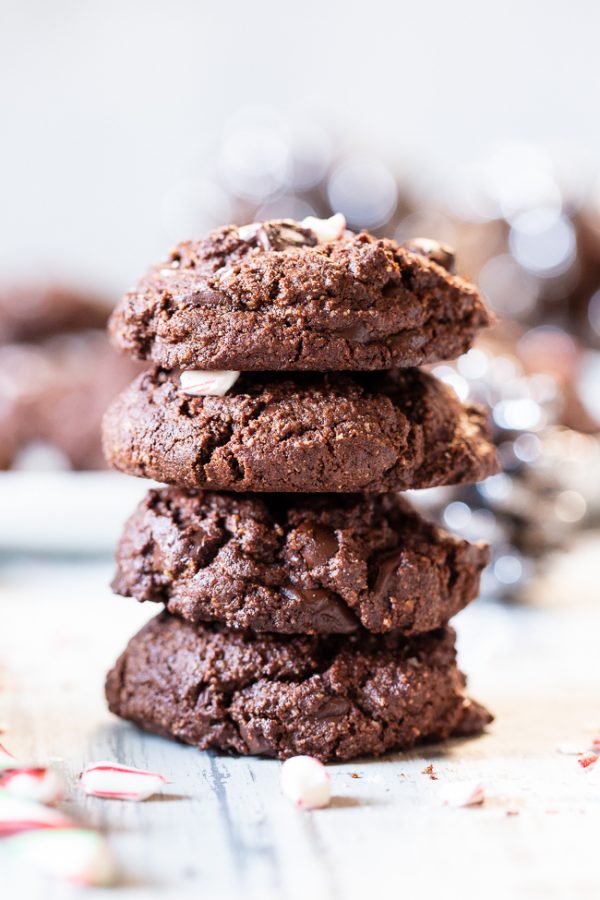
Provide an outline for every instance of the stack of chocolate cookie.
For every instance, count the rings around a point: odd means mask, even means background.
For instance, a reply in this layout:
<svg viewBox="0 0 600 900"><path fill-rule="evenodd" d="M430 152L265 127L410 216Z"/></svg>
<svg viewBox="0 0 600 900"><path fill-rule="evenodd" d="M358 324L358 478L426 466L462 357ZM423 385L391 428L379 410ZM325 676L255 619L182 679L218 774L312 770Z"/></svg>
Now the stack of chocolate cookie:
<svg viewBox="0 0 600 900"><path fill-rule="evenodd" d="M341 216L329 220L279 221L221 228L205 240L182 243L125 297L110 321L113 339L122 350L156 363L117 398L104 419L104 448L109 462L120 470L172 485L150 492L128 522L118 549L114 589L121 594L164 604L164 610L133 638L106 681L110 710L150 730L205 748L282 757L305 753L328 761L410 747L418 742L480 731L490 714L464 695L465 680L455 664L454 634L446 622L476 596L487 548L456 539L424 521L396 491L478 480L498 470L482 409L460 403L453 391L414 366L460 355L490 318L475 287L453 274L452 252L425 240L403 245L347 231Z"/></svg>

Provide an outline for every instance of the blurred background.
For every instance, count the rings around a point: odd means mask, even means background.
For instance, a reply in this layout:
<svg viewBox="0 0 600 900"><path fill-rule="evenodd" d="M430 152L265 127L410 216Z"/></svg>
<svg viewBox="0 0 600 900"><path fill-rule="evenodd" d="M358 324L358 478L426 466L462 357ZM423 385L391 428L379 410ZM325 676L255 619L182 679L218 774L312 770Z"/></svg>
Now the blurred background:
<svg viewBox="0 0 600 900"><path fill-rule="evenodd" d="M172 244L232 221L344 213L350 226L397 238L428 236L456 247L459 272L476 280L499 318L499 324L459 361L433 368L460 396L487 402L505 471L476 487L419 492L414 499L446 526L466 537L493 541L495 553L482 587L485 597L518 600L557 550L565 549L580 530L597 526L600 512L600 121L597 112L599 6L588 0L572 1L567 18L559 2L452 3L404 4L392 1L305 3L299 8L257 0L251 4L92 0L0 0L0 453L2 514L0 549L108 552L132 503L146 486L114 475L71 477L67 473L102 469L98 432L100 413L140 367L112 352L102 332L110 307L150 264L166 255Z"/></svg>

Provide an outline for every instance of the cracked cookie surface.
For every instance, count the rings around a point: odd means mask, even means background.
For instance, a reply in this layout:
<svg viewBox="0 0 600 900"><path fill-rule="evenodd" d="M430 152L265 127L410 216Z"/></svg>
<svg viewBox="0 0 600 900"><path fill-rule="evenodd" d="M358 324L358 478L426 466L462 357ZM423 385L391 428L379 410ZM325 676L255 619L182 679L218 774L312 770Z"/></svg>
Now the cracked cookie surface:
<svg viewBox="0 0 600 900"><path fill-rule="evenodd" d="M480 407L461 404L452 389L422 371L404 370L368 374L244 373L225 396L189 397L181 391L178 374L155 370L144 373L117 398L104 417L104 449L109 465L128 473L186 487L205 487L217 490L292 492L383 492L481 480L498 470L497 456L489 438L485 414Z"/></svg>
<svg viewBox="0 0 600 900"><path fill-rule="evenodd" d="M493 319L475 286L450 272L453 262L452 252L435 253L422 248L417 240L400 246L395 241L346 231L338 239L319 244L313 231L291 221L259 223L249 231L232 225L213 232L205 240L184 242L175 247L168 259L152 268L136 287L125 295L111 317L110 330L114 343L124 351L167 368L221 369L247 371L286 370L370 370L412 366L457 357L468 349L479 330L491 324Z"/></svg>
<svg viewBox="0 0 600 900"><path fill-rule="evenodd" d="M342 761L362 755L379 755L387 751L407 749L420 742L479 732L492 718L486 710L464 696L465 678L456 666L453 631L449 628L407 641L394 635L375 637L365 632L339 637L260 635L229 630L213 625L196 626L163 612L135 635L107 678L106 691L110 710L152 732L178 739L199 748L283 758L306 753L325 761Z"/></svg>
<svg viewBox="0 0 600 900"><path fill-rule="evenodd" d="M487 547L455 538L423 519L397 495L241 495L165 488L150 491L129 519L117 549L117 570L113 585L114 592L140 600L165 603L169 611L193 622L216 620L233 628L286 633L350 633L362 626L375 633L397 629L407 636L438 628L477 596L480 572L488 560Z"/></svg>

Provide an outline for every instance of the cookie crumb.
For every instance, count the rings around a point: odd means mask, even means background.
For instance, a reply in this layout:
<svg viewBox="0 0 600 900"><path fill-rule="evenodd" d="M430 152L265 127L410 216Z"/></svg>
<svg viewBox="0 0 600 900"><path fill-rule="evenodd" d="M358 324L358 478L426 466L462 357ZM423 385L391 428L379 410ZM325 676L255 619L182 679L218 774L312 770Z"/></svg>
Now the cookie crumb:
<svg viewBox="0 0 600 900"><path fill-rule="evenodd" d="M431 780L438 780L438 775L434 769L433 764L429 763L422 771L422 775L423 774L427 775Z"/></svg>

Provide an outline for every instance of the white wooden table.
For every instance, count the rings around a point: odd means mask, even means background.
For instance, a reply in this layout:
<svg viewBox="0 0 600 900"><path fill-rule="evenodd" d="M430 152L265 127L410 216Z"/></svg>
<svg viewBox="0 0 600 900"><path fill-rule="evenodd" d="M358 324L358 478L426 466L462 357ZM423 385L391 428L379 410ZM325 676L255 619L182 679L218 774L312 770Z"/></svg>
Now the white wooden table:
<svg viewBox="0 0 600 900"><path fill-rule="evenodd" d="M121 881L113 890L85 890L37 880L31 873L0 864L0 897L6 900L95 896L124 898L256 898L260 900L340 900L375 897L598 898L600 894L600 784L593 785L574 757L557 753L560 743L589 742L592 732L600 733L600 592L595 567L600 556L599 535L588 534L578 547L560 561L536 591L534 606L520 610L477 604L458 618L462 664L470 674L471 692L492 707L498 718L482 738L422 749L417 752L332 767L334 799L329 808L311 813L297 812L279 793L279 762L214 756L142 733L108 714L103 701L103 676L133 631L157 609L112 596L106 586L111 570L110 562L30 563L16 558L0 566L0 739L19 757L57 760L71 787L64 809L106 833L118 860ZM171 781L164 795L140 804L81 797L75 788L76 775L87 762L107 758L164 773ZM461 779L480 779L489 798L481 808L455 809L440 805L440 784ZM430 762L439 778L434 782L422 770Z"/></svg>

